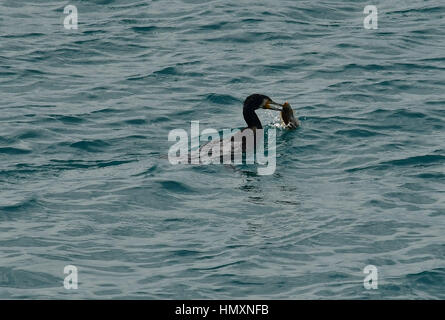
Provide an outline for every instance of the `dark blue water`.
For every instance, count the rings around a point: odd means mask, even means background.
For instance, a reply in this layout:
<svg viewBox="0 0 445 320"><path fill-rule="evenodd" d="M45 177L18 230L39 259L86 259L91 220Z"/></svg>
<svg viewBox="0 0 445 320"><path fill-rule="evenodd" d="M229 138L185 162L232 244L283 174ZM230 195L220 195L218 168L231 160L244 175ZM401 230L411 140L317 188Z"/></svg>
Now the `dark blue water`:
<svg viewBox="0 0 445 320"><path fill-rule="evenodd" d="M441 0L373 1L177 1L107 0L69 1L78 8L79 30L63 29L65 1L2 0L0 4L0 298L175 298L358 299L445 298L445 3ZM199 120L202 128L242 128L242 101L253 92L265 93L278 102L290 101L302 125L297 131L277 129L277 169L272 176L260 176L250 167L172 165L164 158L172 144L167 138L171 129L189 129L191 120ZM63 288L63 267L70 264L78 267L80 288L70 291ZM363 28L363 8L372 3L379 9L377 31ZM365 265L378 267L378 290L366 290L363 285ZM278 117L269 111L258 111L263 124L276 125Z"/></svg>

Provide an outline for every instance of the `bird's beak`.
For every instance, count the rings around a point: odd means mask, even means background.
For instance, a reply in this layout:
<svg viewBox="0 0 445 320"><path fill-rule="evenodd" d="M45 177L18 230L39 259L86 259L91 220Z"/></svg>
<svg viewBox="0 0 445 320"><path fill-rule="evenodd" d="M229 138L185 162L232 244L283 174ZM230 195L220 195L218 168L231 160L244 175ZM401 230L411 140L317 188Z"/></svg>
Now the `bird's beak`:
<svg viewBox="0 0 445 320"><path fill-rule="evenodd" d="M282 108L282 105L275 102L271 100L270 100L264 105L263 109L266 109L278 111L282 111L282 109L271 106L274 105L281 106Z"/></svg>

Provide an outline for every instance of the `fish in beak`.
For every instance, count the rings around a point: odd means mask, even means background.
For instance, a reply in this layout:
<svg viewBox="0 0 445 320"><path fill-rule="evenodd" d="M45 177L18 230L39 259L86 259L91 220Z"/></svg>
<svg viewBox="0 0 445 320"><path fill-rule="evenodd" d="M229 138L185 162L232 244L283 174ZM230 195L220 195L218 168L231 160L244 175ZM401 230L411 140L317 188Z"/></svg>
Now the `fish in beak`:
<svg viewBox="0 0 445 320"><path fill-rule="evenodd" d="M282 105L283 109L281 113L281 117L285 125L290 129L296 129L299 125L298 119L296 118L293 110L288 102L286 102Z"/></svg>

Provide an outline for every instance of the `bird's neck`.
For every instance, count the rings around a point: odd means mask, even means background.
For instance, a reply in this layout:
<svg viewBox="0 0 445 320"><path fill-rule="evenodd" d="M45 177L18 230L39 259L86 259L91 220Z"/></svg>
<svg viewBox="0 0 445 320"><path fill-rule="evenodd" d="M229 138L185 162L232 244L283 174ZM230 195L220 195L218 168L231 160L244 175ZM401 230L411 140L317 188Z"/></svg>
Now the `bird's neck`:
<svg viewBox="0 0 445 320"><path fill-rule="evenodd" d="M262 129L262 125L259 119L254 110L249 109L245 109L244 111L243 109L243 115L248 127L251 128Z"/></svg>

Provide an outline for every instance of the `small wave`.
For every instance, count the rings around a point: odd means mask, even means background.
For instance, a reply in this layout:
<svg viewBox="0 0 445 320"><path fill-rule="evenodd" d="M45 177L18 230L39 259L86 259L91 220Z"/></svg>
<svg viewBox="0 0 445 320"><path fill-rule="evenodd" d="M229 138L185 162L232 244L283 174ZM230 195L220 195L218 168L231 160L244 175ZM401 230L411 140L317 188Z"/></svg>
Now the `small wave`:
<svg viewBox="0 0 445 320"><path fill-rule="evenodd" d="M162 123L171 121L170 117L166 116L160 116L156 117L150 120L150 123Z"/></svg>
<svg viewBox="0 0 445 320"><path fill-rule="evenodd" d="M359 167L351 168L344 170L347 172L353 172L365 170L385 170L393 166L399 167L412 166L416 167L418 166L422 167L426 166L433 165L440 163L445 162L445 156L440 155L436 155L432 155L414 156L401 159L398 159L387 161L382 162L376 165L372 165L363 167Z"/></svg>
<svg viewBox="0 0 445 320"><path fill-rule="evenodd" d="M81 118L81 117L65 115L52 115L51 118L58 120L65 124L77 124L85 121L85 119Z"/></svg>
<svg viewBox="0 0 445 320"><path fill-rule="evenodd" d="M137 33L141 33L143 34L147 33L162 32L171 32L175 30L175 28L171 27L162 27L156 26L150 25L152 26L137 26L131 27L131 30Z"/></svg>
<svg viewBox="0 0 445 320"><path fill-rule="evenodd" d="M96 110L91 112L91 114L102 113L119 113L123 112L122 110L113 108L104 108L102 109Z"/></svg>
<svg viewBox="0 0 445 320"><path fill-rule="evenodd" d="M439 155L425 155L421 156L415 156L402 159L393 160L385 162L382 162L381 165L400 166L424 166L430 164L440 163L445 162L445 156Z"/></svg>
<svg viewBox="0 0 445 320"><path fill-rule="evenodd" d="M404 277L408 282L411 288L430 293L428 294L431 298L440 299L445 298L445 295L443 289L443 285L445 282L445 268L435 268L430 270L426 270L415 274L409 274Z"/></svg>
<svg viewBox="0 0 445 320"><path fill-rule="evenodd" d="M142 33L151 32L157 29L157 27L155 26L134 26L136 27L131 27L131 31L132 30L136 32Z"/></svg>
<svg viewBox="0 0 445 320"><path fill-rule="evenodd" d="M18 148L12 147L0 147L0 154L18 155L24 154L28 154L32 152L32 150Z"/></svg>
<svg viewBox="0 0 445 320"><path fill-rule="evenodd" d="M148 79L151 78L155 78L159 76L164 76L181 75L181 72L175 67L169 66L171 67L166 67L148 74L137 75L133 75L129 77L127 77L127 80L131 81Z"/></svg>
<svg viewBox="0 0 445 320"><path fill-rule="evenodd" d="M0 287L16 288L25 289L29 289L31 283L32 284L32 288L36 289L43 288L54 288L60 286L60 278L51 275L46 273L40 272L34 272L11 268L9 267L0 267L0 273L3 277L0 277Z"/></svg>
<svg viewBox="0 0 445 320"><path fill-rule="evenodd" d="M0 35L0 38L4 38L6 39L13 38L11 39L18 38L28 38L26 39L32 38L44 36L46 36L46 34L37 32L32 32L30 33L15 34L9 35Z"/></svg>
<svg viewBox="0 0 445 320"><path fill-rule="evenodd" d="M436 179L440 181L443 179L444 182L445 180L445 175L444 173L436 172L435 173L431 172L429 173L422 173L417 175L417 177L424 179Z"/></svg>
<svg viewBox="0 0 445 320"><path fill-rule="evenodd" d="M223 94L219 94L213 93L208 95L204 98L208 101L212 103L223 105L227 105L239 103L240 101L239 99L231 95Z"/></svg>
<svg viewBox="0 0 445 320"><path fill-rule="evenodd" d="M2 213L0 216L0 221L4 221L13 220L16 218L15 213L24 211L36 206L38 202L35 198L28 198L26 199L22 199L21 201L17 201L13 203L6 203L0 204L0 210Z"/></svg>
<svg viewBox="0 0 445 320"><path fill-rule="evenodd" d="M83 150L90 152L97 152L101 151L101 149L110 145L110 144L102 140L83 140L70 144L71 147Z"/></svg>
<svg viewBox="0 0 445 320"><path fill-rule="evenodd" d="M445 7L441 6L431 6L433 7L415 8L406 8L408 9L389 11L385 13L385 14L389 16L395 14L404 14L413 13L417 15L417 14L426 13L442 13L445 11Z"/></svg>
<svg viewBox="0 0 445 320"><path fill-rule="evenodd" d="M120 166L118 165L134 162L134 160L98 160L94 161L76 160L51 160L51 164L43 168L49 169L50 168L58 170L84 169L95 168L102 168L114 166Z"/></svg>
<svg viewBox="0 0 445 320"><path fill-rule="evenodd" d="M26 130L24 131L23 131L19 134L18 134L16 138L19 139L35 139L43 137L43 135L44 135L42 130Z"/></svg>
<svg viewBox="0 0 445 320"><path fill-rule="evenodd" d="M406 118L414 119L418 119L427 117L427 114L417 111L411 111L407 109L403 109L389 110L379 108L369 112L365 113L365 115L374 115L378 117L387 121L387 119L395 119L399 122L401 122L401 119Z"/></svg>
<svg viewBox="0 0 445 320"><path fill-rule="evenodd" d="M194 190L190 187L187 185L183 183L171 180L168 180L164 181L158 181L158 185L159 183L163 189L169 192L180 193L192 193Z"/></svg>
<svg viewBox="0 0 445 320"><path fill-rule="evenodd" d="M213 30L219 30L224 29L224 27L228 25L230 26L230 23L226 21L219 21L221 22L207 24L202 26L198 27L198 30L210 31ZM193 30L193 32L196 32L196 30Z"/></svg>
<svg viewBox="0 0 445 320"><path fill-rule="evenodd" d="M147 123L148 122L144 119L131 119L123 121L127 124L132 125L142 125Z"/></svg>
<svg viewBox="0 0 445 320"><path fill-rule="evenodd" d="M341 129L343 130L338 130L334 133L336 134L343 135L356 138L357 137L369 137L381 135L385 135L384 134L374 131L367 130L363 129L347 129L345 130Z"/></svg>

